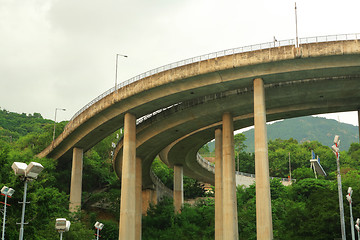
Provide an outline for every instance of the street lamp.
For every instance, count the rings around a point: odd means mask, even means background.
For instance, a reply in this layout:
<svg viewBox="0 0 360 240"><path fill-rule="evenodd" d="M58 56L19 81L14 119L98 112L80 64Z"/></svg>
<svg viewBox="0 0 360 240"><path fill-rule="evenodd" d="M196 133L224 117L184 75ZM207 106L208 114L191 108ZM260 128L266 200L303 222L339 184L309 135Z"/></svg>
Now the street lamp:
<svg viewBox="0 0 360 240"><path fill-rule="evenodd" d="M19 240L23 240L24 227L25 207L26 202L27 184L28 182L33 180L37 178L38 174L43 170L43 166L40 163L32 162L28 165L25 163L18 162L14 162L12 165L12 169L14 170L15 175L18 175L23 182L24 180L24 192L22 206L22 211L21 224L20 222L21 228L20 226Z"/></svg>
<svg viewBox="0 0 360 240"><path fill-rule="evenodd" d="M127 55L117 54L116 55L116 66L115 81L115 92L117 89L117 80L118 66L118 56L121 56L127 58L128 56Z"/></svg>
<svg viewBox="0 0 360 240"><path fill-rule="evenodd" d="M358 217L356 221L355 227L358 233L358 240L360 239L360 232L359 234L360 228L360 220Z"/></svg>
<svg viewBox="0 0 360 240"><path fill-rule="evenodd" d="M94 226L95 227L97 231L96 236L97 236L96 240L98 240L100 236L99 233L100 229L101 231L104 226L104 224L99 222L96 222Z"/></svg>
<svg viewBox="0 0 360 240"><path fill-rule="evenodd" d="M64 232L68 232L70 228L71 222L67 220L64 218L57 218L56 221L55 228L58 233L59 231L60 236L60 240L62 240L62 236Z"/></svg>
<svg viewBox="0 0 360 240"><path fill-rule="evenodd" d="M337 178L338 186L339 204L340 218L341 226L342 240L346 240L345 228L344 213L343 201L342 190L341 178L340 169L339 155L340 156L339 150L340 140L338 135L335 135L334 140L334 145L331 147L333 151L336 156L337 160Z"/></svg>
<svg viewBox="0 0 360 240"><path fill-rule="evenodd" d="M355 240L355 236L354 229L353 225L354 225L353 221L352 206L352 195L353 191L351 187L349 187L348 190L348 195L347 193L346 197L349 203L350 209L350 224L351 228L352 240Z"/></svg>
<svg viewBox="0 0 360 240"><path fill-rule="evenodd" d="M1 194L5 196L4 209L3 223L2 230L2 240L4 240L5 234L5 229L6 213L6 208L8 204L7 203L7 198L12 196L15 191L15 190L6 186L4 186L1 190Z"/></svg>
<svg viewBox="0 0 360 240"><path fill-rule="evenodd" d="M57 110L67 111L65 110L67 109L60 108L56 108L55 111L54 125L53 134L53 142L55 138L55 132L56 122Z"/></svg>

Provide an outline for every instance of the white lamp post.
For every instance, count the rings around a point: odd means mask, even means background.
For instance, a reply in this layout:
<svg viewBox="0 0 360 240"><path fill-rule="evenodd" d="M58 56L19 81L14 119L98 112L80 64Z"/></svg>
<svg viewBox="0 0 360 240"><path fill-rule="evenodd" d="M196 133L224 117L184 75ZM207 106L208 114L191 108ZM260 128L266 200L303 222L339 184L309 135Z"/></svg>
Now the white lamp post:
<svg viewBox="0 0 360 240"><path fill-rule="evenodd" d="M339 155L340 157L339 150L340 140L338 135L335 135L334 140L334 144L332 147L332 149L337 158L337 174L338 190L339 200L340 218L341 226L342 240L346 240L345 228L344 213L343 200L342 191L341 176L340 172L340 168Z"/></svg>
<svg viewBox="0 0 360 240"><path fill-rule="evenodd" d="M355 236L354 229L353 225L354 225L353 221L352 206L352 195L353 191L351 187L349 187L348 190L348 195L347 193L346 197L349 203L350 209L350 224L351 228L352 240L355 240Z"/></svg>
<svg viewBox="0 0 360 240"><path fill-rule="evenodd" d="M56 221L55 228L58 233L59 231L60 236L60 240L62 240L62 236L64 232L68 232L70 228L71 222L67 220L64 218L57 218Z"/></svg>
<svg viewBox="0 0 360 240"><path fill-rule="evenodd" d="M115 92L117 89L117 80L118 66L118 56L121 56L127 58L128 56L127 55L117 54L116 55L116 66L115 81Z"/></svg>
<svg viewBox="0 0 360 240"><path fill-rule="evenodd" d="M12 169L14 170L15 175L19 175L20 179L24 181L24 192L22 206L22 211L21 224L20 222L21 228L20 226L19 240L23 240L24 227L25 207L26 202L27 184L28 182L33 180L37 178L38 174L43 170L43 166L40 163L32 162L28 165L25 163L18 162L14 162L12 165Z"/></svg>
<svg viewBox="0 0 360 240"><path fill-rule="evenodd" d="M99 222L96 222L94 226L96 228L97 232L96 234L97 238L96 239L98 240L100 236L99 235L99 231L102 230L103 226L104 228L104 224Z"/></svg>
<svg viewBox="0 0 360 240"><path fill-rule="evenodd" d="M5 230L6 214L6 208L8 204L7 203L7 198L12 196L15 191L15 190L6 186L4 186L1 190L1 194L5 196L4 209L3 221L2 232L2 240L6 239L5 238Z"/></svg>
<svg viewBox="0 0 360 240"><path fill-rule="evenodd" d="M56 124L57 110L67 111L65 110L67 109L57 108L56 107L55 112L54 124L53 135L53 142L55 138L55 130Z"/></svg>
<svg viewBox="0 0 360 240"><path fill-rule="evenodd" d="M360 228L360 219L358 218L357 218L355 226L356 231L357 229L358 235L358 240L360 240L360 232L359 234Z"/></svg>

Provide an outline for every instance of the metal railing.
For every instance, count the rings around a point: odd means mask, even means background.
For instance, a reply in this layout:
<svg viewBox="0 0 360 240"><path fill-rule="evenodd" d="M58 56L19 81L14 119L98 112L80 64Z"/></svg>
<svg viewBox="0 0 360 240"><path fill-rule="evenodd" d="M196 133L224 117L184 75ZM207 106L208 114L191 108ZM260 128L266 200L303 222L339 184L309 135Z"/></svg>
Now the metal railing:
<svg viewBox="0 0 360 240"><path fill-rule="evenodd" d="M162 66L157 68L138 75L126 81L122 82L106 91L95 98L83 107L77 112L74 115L70 120L69 123L92 105L115 91L125 86L142 79L155 74L186 65L198 62L215 58L247 52L266 49L277 47L295 45L295 40L293 39L286 40L276 41L258 44L224 50L203 55L183 60ZM322 42L338 41L347 40L359 40L360 34L342 34L340 35L331 35L314 37L300 38L299 41L300 44L304 44Z"/></svg>
<svg viewBox="0 0 360 240"><path fill-rule="evenodd" d="M205 168L209 171L214 173L215 171L215 164L211 163L205 159L198 153L197 154L197 161L201 166ZM235 173L238 175L244 176L252 178L255 178L255 174L253 174L242 172L236 171ZM270 177L270 179L277 179L282 181L283 182L287 182L291 181L287 178L274 177ZM292 179L293 182L297 181L294 179Z"/></svg>

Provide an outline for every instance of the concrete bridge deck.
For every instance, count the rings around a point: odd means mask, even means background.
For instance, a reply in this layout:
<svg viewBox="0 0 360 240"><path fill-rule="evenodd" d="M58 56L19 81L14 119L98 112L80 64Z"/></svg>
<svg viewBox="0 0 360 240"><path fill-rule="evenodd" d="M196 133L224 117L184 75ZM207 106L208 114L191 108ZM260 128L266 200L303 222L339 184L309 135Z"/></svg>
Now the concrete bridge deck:
<svg viewBox="0 0 360 240"><path fill-rule="evenodd" d="M356 39L352 40L321 42L302 44L298 47L291 45L281 46L238 53L234 51L229 55L225 53L206 59L158 72L131 83L95 101L72 119L59 137L39 155L51 157L63 161L70 158L74 148L74 159L116 130L124 126L124 120L140 119L144 116L151 116L134 127L130 127L125 131L132 131L124 156L128 159L130 149L136 149L136 158L142 162L142 186L146 188L153 184L149 171L151 163L157 154L161 153L167 164L175 167L181 165L186 174L197 179L212 180L213 176L195 161L197 150L204 144L214 138L214 131L224 125L224 116L227 124L233 121L233 126L226 125L227 130L243 128L254 124L254 106L258 98L254 96L256 90L259 98L265 100L259 106L266 110L266 121L323 113L358 110L360 106L360 42ZM114 167L117 174L121 176L122 146L120 142L114 160ZM255 88L254 79L260 84L261 89ZM166 108L166 110L154 115L153 113ZM266 91L263 99L261 91ZM229 141L226 146L232 146Z"/></svg>

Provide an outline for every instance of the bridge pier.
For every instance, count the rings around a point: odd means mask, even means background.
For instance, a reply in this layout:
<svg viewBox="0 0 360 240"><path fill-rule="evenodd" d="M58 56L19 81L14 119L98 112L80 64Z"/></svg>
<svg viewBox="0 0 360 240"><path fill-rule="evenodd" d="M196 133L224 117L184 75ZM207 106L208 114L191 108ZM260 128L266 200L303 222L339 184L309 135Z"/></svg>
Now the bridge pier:
<svg viewBox="0 0 360 240"><path fill-rule="evenodd" d="M137 240L141 240L142 230L141 224L142 218L142 159L141 159L137 157L136 160L136 184L135 182L136 187L135 191L136 211L135 215L136 219L136 234L135 239Z"/></svg>
<svg viewBox="0 0 360 240"><path fill-rule="evenodd" d="M358 111L358 122L359 136L359 143L360 141L360 108Z"/></svg>
<svg viewBox="0 0 360 240"><path fill-rule="evenodd" d="M223 239L230 240L237 240L238 238L237 204L236 191L235 173L234 150L234 134L233 119L231 113L224 113L222 117L223 126L222 139L222 154L223 168L222 175L223 179L222 183L223 191L222 195L223 211Z"/></svg>
<svg viewBox="0 0 360 240"><path fill-rule="evenodd" d="M222 180L223 176L222 170L223 172L222 150L222 130L220 129L216 129L215 132L215 240L223 240L223 195L222 197L223 193Z"/></svg>
<svg viewBox="0 0 360 240"><path fill-rule="evenodd" d="M135 199L140 198L141 190L139 192L139 180L141 183L141 176L138 176L139 169L141 165L141 162L139 158L136 158L136 117L130 113L126 113L124 119L124 127L123 150L122 175L121 200L120 216L119 231L119 239L135 240L138 236L137 232L140 226L141 230L141 219L139 224L138 215L138 211L142 212L141 211L141 204L139 199L135 201Z"/></svg>
<svg viewBox="0 0 360 240"><path fill-rule="evenodd" d="M145 215L146 215L148 208L149 210L150 204L157 204L157 192L155 190L151 189L145 189L143 190L142 191L142 214Z"/></svg>
<svg viewBox="0 0 360 240"><path fill-rule="evenodd" d="M179 213L184 202L183 185L183 166L179 165L174 165L174 186L173 191L174 205L175 213Z"/></svg>
<svg viewBox="0 0 360 240"><path fill-rule="evenodd" d="M81 208L82 183L83 161L83 149L74 147L76 148L73 148L72 170L71 176L70 197L69 210L72 214L73 213L80 210Z"/></svg>
<svg viewBox="0 0 360 240"><path fill-rule="evenodd" d="M256 192L256 217L257 235L257 239L272 240L273 238L272 213L271 206L270 181L269 172L268 149L267 140L266 115L265 96L265 92L263 80L259 78L254 79L254 125L255 147L255 170Z"/></svg>

